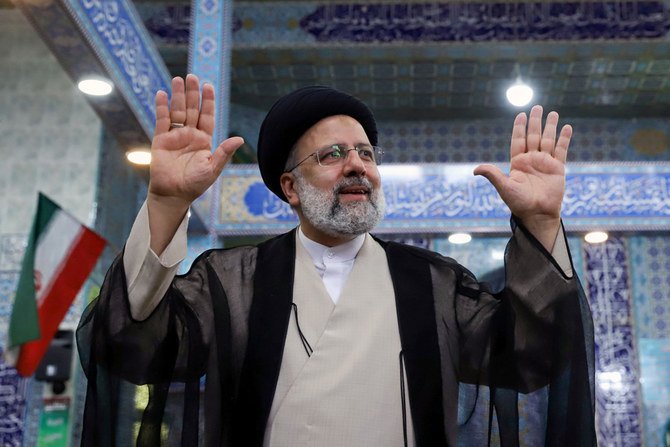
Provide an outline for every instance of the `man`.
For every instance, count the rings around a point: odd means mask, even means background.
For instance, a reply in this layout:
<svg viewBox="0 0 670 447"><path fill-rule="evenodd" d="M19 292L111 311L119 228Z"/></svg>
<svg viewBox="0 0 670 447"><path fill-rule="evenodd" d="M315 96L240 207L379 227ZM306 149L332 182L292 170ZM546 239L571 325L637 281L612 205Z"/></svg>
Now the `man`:
<svg viewBox="0 0 670 447"><path fill-rule="evenodd" d="M593 424L592 341L590 317L578 280L574 277L560 220L570 126L564 126L557 137L558 114L551 112L542 131L542 108L517 116L512 133L510 175L488 164L477 167L474 173L489 178L513 213L513 235L506 253L506 287L494 296L457 262L420 249L378 240L368 235L384 214L375 120L369 108L355 98L327 87L308 87L289 94L275 103L261 126L258 147L259 166L266 186L293 207L300 220L298 229L254 247L203 252L185 276L174 277L174 272L185 251L185 217L190 204L212 185L242 140L234 136L210 152L214 107L213 87L204 85L201 98L197 77L174 78L170 106L165 92L158 92L149 193L121 256L112 266L98 298L82 318L78 335L83 366L89 379L83 444L124 442L115 438L123 391L130 384L153 384L137 440L138 445L158 444L170 382L186 382L181 443L190 446L198 442L200 377L205 374L203 443L208 446L348 446L457 445L459 382L489 386L498 417L503 445L518 445L516 393L546 390L541 406L546 408L545 441L547 445L595 445Z"/></svg>

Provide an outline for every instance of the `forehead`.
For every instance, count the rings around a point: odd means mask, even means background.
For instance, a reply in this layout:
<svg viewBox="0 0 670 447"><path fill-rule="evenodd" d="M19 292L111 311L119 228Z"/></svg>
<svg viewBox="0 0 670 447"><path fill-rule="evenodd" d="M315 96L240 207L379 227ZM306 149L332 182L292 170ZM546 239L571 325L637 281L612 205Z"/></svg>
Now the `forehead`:
<svg viewBox="0 0 670 447"><path fill-rule="evenodd" d="M370 143L365 131L360 123L352 117L344 115L335 115L323 119L318 122L307 130L296 143L297 150L312 150L329 144L342 143L353 145L363 143Z"/></svg>

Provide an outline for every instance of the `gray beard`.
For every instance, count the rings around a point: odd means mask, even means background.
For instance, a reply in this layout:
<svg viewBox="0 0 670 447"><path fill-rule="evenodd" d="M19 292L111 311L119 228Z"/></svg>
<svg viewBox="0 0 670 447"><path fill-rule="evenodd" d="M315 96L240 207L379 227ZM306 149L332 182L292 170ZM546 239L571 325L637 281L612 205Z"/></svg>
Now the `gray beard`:
<svg viewBox="0 0 670 447"><path fill-rule="evenodd" d="M296 192L297 190L303 215L316 229L332 237L355 236L369 232L380 222L384 215L385 209L385 199L383 193L378 189L374 189L368 179L361 177L345 177L335 185L332 191L323 191L312 185L297 171L294 171ZM365 186L370 192L368 200L357 202L340 203L338 192L349 186Z"/></svg>

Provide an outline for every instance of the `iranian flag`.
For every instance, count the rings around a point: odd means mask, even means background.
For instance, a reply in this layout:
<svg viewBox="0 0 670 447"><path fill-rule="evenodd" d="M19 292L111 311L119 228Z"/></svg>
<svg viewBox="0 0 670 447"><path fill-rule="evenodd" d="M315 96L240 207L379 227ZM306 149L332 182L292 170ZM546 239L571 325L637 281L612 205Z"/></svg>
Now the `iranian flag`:
<svg viewBox="0 0 670 447"><path fill-rule="evenodd" d="M27 377L34 373L74 299L90 273L106 244L104 239L80 223L73 217L40 192L37 210L24 256L9 328L6 360L15 366L20 375Z"/></svg>

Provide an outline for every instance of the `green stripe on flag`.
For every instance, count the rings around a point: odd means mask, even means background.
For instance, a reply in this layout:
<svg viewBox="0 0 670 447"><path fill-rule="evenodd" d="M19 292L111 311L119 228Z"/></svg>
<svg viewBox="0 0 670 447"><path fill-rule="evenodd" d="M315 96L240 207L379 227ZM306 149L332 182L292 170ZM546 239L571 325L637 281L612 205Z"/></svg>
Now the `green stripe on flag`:
<svg viewBox="0 0 670 447"><path fill-rule="evenodd" d="M21 270L8 332L8 348L12 348L28 341L39 339L40 335L34 278L35 250L42 231L48 226L49 222L57 211L59 207L47 197L40 193L38 198L37 209L22 262Z"/></svg>

